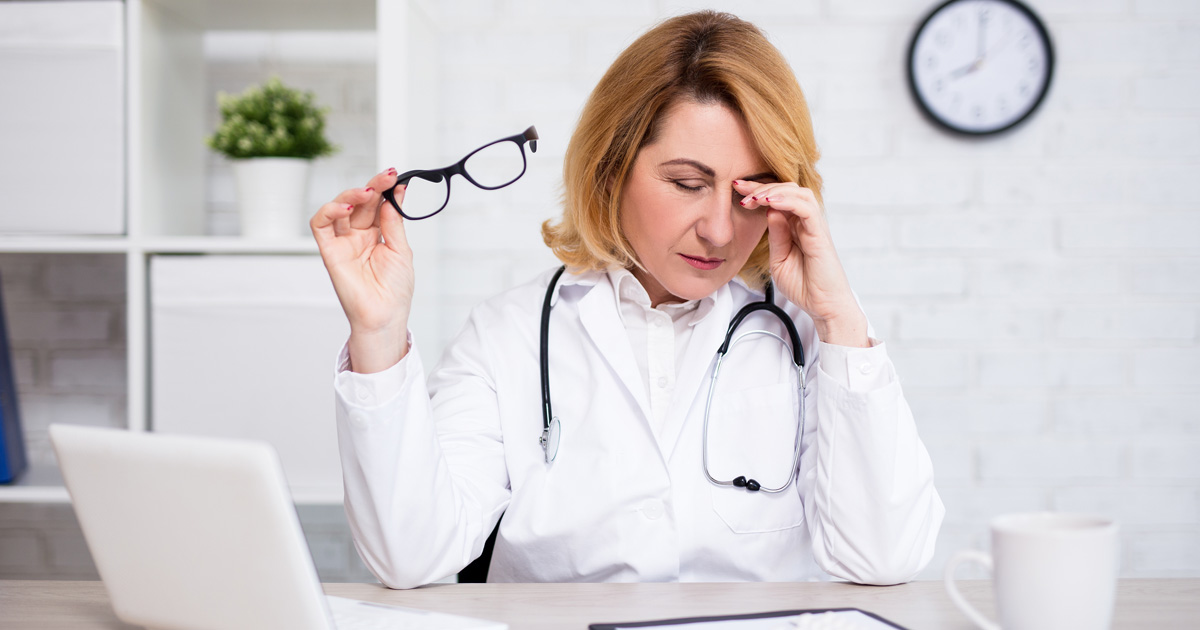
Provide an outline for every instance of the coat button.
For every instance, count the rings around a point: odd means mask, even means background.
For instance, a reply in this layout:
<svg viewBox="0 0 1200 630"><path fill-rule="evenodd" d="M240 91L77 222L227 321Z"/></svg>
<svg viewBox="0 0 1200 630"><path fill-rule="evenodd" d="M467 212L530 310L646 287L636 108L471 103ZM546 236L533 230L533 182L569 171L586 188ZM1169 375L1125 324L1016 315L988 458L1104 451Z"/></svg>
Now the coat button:
<svg viewBox="0 0 1200 630"><path fill-rule="evenodd" d="M668 384L668 381L667 377L660 377L657 382L658 387L661 388L666 388Z"/></svg>
<svg viewBox="0 0 1200 630"><path fill-rule="evenodd" d="M642 507L641 510L644 516L650 520L658 520L664 515L665 511L664 507L661 501L657 499L650 499L645 502Z"/></svg>
<svg viewBox="0 0 1200 630"><path fill-rule="evenodd" d="M863 375L867 375L872 371L873 367L871 363L864 363L859 366L859 370Z"/></svg>
<svg viewBox="0 0 1200 630"><path fill-rule="evenodd" d="M357 396L360 400L365 400L369 398L370 392L367 387L363 386L358 387L356 392Z"/></svg>
<svg viewBox="0 0 1200 630"><path fill-rule="evenodd" d="M368 425L368 420L365 414L359 411L355 411L351 413L349 418L352 425L357 428L366 428Z"/></svg>

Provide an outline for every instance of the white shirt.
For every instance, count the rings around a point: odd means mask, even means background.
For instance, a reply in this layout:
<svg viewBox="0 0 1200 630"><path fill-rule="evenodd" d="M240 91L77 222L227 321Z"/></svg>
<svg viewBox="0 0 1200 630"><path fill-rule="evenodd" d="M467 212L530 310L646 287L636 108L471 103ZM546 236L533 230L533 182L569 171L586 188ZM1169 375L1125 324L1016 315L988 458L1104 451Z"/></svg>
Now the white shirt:
<svg viewBox="0 0 1200 630"><path fill-rule="evenodd" d="M789 491L771 495L712 485L704 476L701 461L704 406L716 348L737 308L762 297L735 280L692 308L682 304L671 320L676 333L670 350L647 330L644 369L635 350L641 335L628 329L635 310L619 298L619 273L564 274L555 297L550 329L551 402L563 428L558 460L546 465L538 441L542 428L538 353L540 308L550 273L479 305L427 381L416 344L399 364L372 376L352 373L343 349L336 378L338 427L349 521L363 562L389 587L412 587L455 573L477 556L498 518L504 514L489 576L492 581L691 581L843 579L867 583L894 583L909 580L929 561L944 511L933 485L932 468L882 343L865 350L820 344L810 319L792 304L783 305L796 324L809 357L800 471ZM779 343L751 341L723 366L710 429L710 467L716 477L755 476L769 486L785 481L798 424L798 401L786 377L790 364L780 360ZM654 378L674 378L666 404L654 402ZM755 314L742 325L784 332L776 320ZM681 319L690 338L679 342Z"/></svg>

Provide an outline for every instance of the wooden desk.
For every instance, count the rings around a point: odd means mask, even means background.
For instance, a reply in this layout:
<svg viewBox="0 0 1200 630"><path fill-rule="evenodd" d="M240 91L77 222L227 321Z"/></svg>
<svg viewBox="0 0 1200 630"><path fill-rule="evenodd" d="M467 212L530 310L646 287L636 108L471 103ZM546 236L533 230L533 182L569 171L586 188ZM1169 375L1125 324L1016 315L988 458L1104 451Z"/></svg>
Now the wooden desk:
<svg viewBox="0 0 1200 630"><path fill-rule="evenodd" d="M371 584L325 584L328 594L400 605L444 611L504 621L514 630L585 630L588 623L638 620L789 609L855 607L871 611L913 630L966 630L973 627L950 602L940 582L926 581L891 587L872 587L833 583L677 584L482 584L438 585L407 591L395 591ZM107 595L101 582L0 581L0 629L119 629L132 628L118 621L109 607ZM1120 581L1113 629L1200 628L1200 579L1138 579ZM990 581L968 581L960 583L966 597L991 613Z"/></svg>

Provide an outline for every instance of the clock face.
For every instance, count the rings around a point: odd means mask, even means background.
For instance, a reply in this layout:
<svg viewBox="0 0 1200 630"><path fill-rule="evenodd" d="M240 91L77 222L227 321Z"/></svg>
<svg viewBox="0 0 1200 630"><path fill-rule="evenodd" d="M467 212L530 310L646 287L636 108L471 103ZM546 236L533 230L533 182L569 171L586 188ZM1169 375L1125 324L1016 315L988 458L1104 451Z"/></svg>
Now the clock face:
<svg viewBox="0 0 1200 630"><path fill-rule="evenodd" d="M934 10L916 32L910 49L909 72L910 85L919 104L935 122L953 131L968 134L988 134L1006 130L1026 118L1040 103L1048 88L1053 66L1053 52L1046 30L1040 21L1028 8L1014 0L950 0Z"/></svg>

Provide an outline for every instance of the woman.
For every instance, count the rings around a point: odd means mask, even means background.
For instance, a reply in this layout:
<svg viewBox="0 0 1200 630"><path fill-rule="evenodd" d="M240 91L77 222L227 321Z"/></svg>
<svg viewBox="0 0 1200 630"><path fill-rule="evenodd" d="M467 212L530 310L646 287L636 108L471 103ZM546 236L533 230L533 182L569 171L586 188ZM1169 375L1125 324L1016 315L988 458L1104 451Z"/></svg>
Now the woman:
<svg viewBox="0 0 1200 630"><path fill-rule="evenodd" d="M410 588L454 574L479 555L490 532L500 522L489 578L493 581L690 581L843 579L876 585L907 581L929 562L944 510L932 483L932 469L884 346L873 338L837 258L821 208L817 153L804 97L786 62L754 26L723 13L701 12L670 19L642 36L621 54L591 94L565 156L563 220L543 226L543 238L569 269L552 289L548 360L554 415L562 421L558 457L549 464L538 439L543 433L539 372L539 321L552 272L479 305L428 380L407 324L413 288L412 260L401 217L379 196L397 183L394 169L377 175L363 188L344 191L310 222L352 331L336 373L338 427L349 519L360 556L385 585ZM760 334L734 345L714 385L715 354L736 311L763 298L766 279L774 283L774 300L797 327L806 357L803 393L798 395L788 347ZM758 311L742 327L787 336L781 321ZM747 492L745 476L763 486L780 492Z"/></svg>

